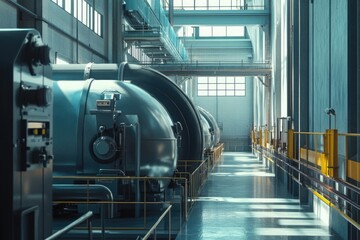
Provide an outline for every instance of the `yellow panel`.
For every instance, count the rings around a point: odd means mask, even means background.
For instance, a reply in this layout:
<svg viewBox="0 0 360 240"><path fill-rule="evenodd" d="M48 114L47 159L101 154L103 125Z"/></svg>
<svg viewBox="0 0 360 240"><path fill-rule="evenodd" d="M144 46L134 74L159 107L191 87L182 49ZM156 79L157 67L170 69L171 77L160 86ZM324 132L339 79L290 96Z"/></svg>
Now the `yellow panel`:
<svg viewBox="0 0 360 240"><path fill-rule="evenodd" d="M360 182L360 164L359 162L351 161L353 160L348 160L347 163L347 177L348 177L359 182Z"/></svg>
<svg viewBox="0 0 360 240"><path fill-rule="evenodd" d="M312 163L320 166L321 164L321 158L324 154L312 151L313 150L309 150L302 148L300 150L300 155L302 159L307 160Z"/></svg>
<svg viewBox="0 0 360 240"><path fill-rule="evenodd" d="M320 167L322 173L327 174L327 162L325 154L320 152L316 152L311 150L306 150L308 149L301 148L300 151L300 155L302 159L306 160L306 159L310 162Z"/></svg>
<svg viewBox="0 0 360 240"><path fill-rule="evenodd" d="M289 129L288 132L288 150L287 155L290 159L294 159L294 131L293 129Z"/></svg>

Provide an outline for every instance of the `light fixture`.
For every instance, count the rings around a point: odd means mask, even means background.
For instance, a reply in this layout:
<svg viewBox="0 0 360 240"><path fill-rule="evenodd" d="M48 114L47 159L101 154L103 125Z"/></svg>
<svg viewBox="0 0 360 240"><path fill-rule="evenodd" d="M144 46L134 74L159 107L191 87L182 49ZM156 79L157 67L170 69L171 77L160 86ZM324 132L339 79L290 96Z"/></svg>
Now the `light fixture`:
<svg viewBox="0 0 360 240"><path fill-rule="evenodd" d="M326 108L325 111L326 114L329 115L330 120L332 115L333 117L334 115L334 127L336 130L336 113L334 109L335 108ZM331 121L330 123L330 129L331 127Z"/></svg>

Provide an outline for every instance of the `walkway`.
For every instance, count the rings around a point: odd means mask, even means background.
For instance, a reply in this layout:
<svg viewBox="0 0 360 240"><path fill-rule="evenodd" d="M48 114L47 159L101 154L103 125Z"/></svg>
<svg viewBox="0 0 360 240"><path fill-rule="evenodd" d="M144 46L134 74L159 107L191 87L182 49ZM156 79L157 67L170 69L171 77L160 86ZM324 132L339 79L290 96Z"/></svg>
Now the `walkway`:
<svg viewBox="0 0 360 240"><path fill-rule="evenodd" d="M224 152L222 158L222 163L214 169L206 183L197 202L194 206L189 216L189 219L175 240L210 240L233 239L237 240L244 239L275 239L277 240L282 239L301 240L306 239L319 240L340 239L332 234L315 216L313 213L307 211L299 205L299 201L288 194L285 187L275 179L274 174L268 172L264 165L250 153L236 153Z"/></svg>

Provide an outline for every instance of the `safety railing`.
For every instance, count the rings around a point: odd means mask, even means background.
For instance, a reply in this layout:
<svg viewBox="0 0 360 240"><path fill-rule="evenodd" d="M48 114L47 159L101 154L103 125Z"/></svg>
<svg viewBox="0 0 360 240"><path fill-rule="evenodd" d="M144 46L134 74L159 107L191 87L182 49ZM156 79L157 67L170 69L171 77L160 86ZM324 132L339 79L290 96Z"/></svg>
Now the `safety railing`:
<svg viewBox="0 0 360 240"><path fill-rule="evenodd" d="M184 167L182 171L176 172L176 176L183 177L187 179L189 184L188 188L188 192L189 202L190 203L189 208L192 207L195 201L194 200L198 197L202 187L206 181L209 173L211 170L211 160L208 158L204 160L180 160L180 167Z"/></svg>
<svg viewBox="0 0 360 240"><path fill-rule="evenodd" d="M81 224L86 221L87 221L88 235L88 239L90 240L94 239L92 237L92 228L91 219L89 219L93 216L93 212L91 211L89 211L68 225L57 231L50 236L45 239L46 240L53 240L57 239L68 232Z"/></svg>
<svg viewBox="0 0 360 240"><path fill-rule="evenodd" d="M212 170L216 165L218 165L220 163L221 159L221 155L224 150L224 143L218 143L210 150L206 153L205 154L206 158L208 158L210 162L210 166Z"/></svg>
<svg viewBox="0 0 360 240"><path fill-rule="evenodd" d="M356 152L360 134L350 133L338 133L336 129L329 129L324 132L298 132L288 129L284 147L276 148L270 143L274 142L265 135L269 134L265 131L258 132L254 131L251 132L253 149L259 154L271 160L277 168L281 169L289 175L293 180L306 187L327 204L335 209L349 222L358 229L360 229L360 205L358 201L360 197L360 188L358 187L360 182L360 163L355 157L351 158L349 152Z"/></svg>
<svg viewBox="0 0 360 240"><path fill-rule="evenodd" d="M310 166L305 162L300 161L296 159L291 159L286 156L262 147L260 150L264 157L271 159L276 167L277 167L289 175L289 177L299 184L307 188L315 195L325 203L334 209L350 223L359 230L360 230L359 218L360 206L357 199L360 197L360 192L359 188L340 179L333 178L321 173L319 170Z"/></svg>
<svg viewBox="0 0 360 240"><path fill-rule="evenodd" d="M176 206L177 214L172 220L173 231L179 231L182 222L187 219L189 210L187 202L188 196L188 179L181 177L139 177L117 176L54 176L53 179L54 184L71 184L86 187L88 186L89 191L84 191L83 196L77 196L73 199L70 193L68 199L62 200L53 199L53 206L77 206L78 213L79 212L91 209L97 217L93 219L93 229L97 230L97 234L101 234L100 238L105 239L107 232L118 233L131 230L144 231L149 230L148 225L153 224L154 218L156 214L153 209L160 209L165 205L169 205ZM148 199L149 195L153 193L153 190L150 190L148 184L154 181L166 181L177 182L173 187L172 196L165 196L163 201L155 199ZM122 195L114 195L113 200L107 200L100 198L98 193L94 198L92 190L95 183L96 187L100 185L111 186L116 194L120 187ZM133 195L134 187L129 186L136 184L136 181L139 181L141 198L137 201L130 197L124 199L124 195ZM132 221L127 218L128 214L135 215L137 221ZM124 209L129 209L130 213L126 213L120 212ZM112 209L113 214L107 214L109 209ZM123 184L121 186L116 186L117 181ZM78 230L85 230L81 227L77 227ZM54 222L58 218L54 216ZM62 195L67 195L64 191Z"/></svg>
<svg viewBox="0 0 360 240"><path fill-rule="evenodd" d="M167 17L167 14L161 6L159 1L156 1L151 4L145 0L134 0L130 1L127 1L125 7L126 11L136 11L140 16L144 20L139 23L143 26L134 26L138 30L142 30L146 31L150 30L157 29L161 32L161 35L165 43L165 47L173 54L178 56L179 60L186 61L188 57L184 46L180 39L179 40L177 36Z"/></svg>
<svg viewBox="0 0 360 240"><path fill-rule="evenodd" d="M169 68L175 67L179 68L179 71L184 69L185 70L190 70L194 68L200 68L219 69L228 67L239 68L244 68L263 69L267 69L271 70L272 68L271 62L267 61L220 61L222 60L216 61L190 61L192 60L185 62L178 62L174 63L170 62L166 64L168 66L163 66L163 64L156 64L150 61L151 62L145 62L139 63L142 65L154 67L171 67ZM147 31L145 31L144 34L147 34ZM141 34L140 31L139 34Z"/></svg>
<svg viewBox="0 0 360 240"><path fill-rule="evenodd" d="M138 237L137 240L146 240L150 237L152 236L152 239L156 240L157 238L157 236L156 231L160 223L165 217L167 214L168 216L168 227L167 225L168 231L168 239L170 240L171 238L171 210L172 206L171 205L167 207L167 208L159 218L149 230L145 235L144 237Z"/></svg>
<svg viewBox="0 0 360 240"><path fill-rule="evenodd" d="M79 190L75 195L71 194L65 199L54 199L53 203L56 205L64 205L64 204L80 206L80 209L100 209L99 212L100 219L96 219L93 228L100 231L103 240L107 230L115 231L130 230L144 230L148 229L149 220L147 211L149 205L169 205L176 206L179 213L173 220L178 219L179 224L171 224L174 226L180 226L182 221L187 220L189 212L200 192L202 187L206 181L209 173L211 170L214 159L208 158L204 160L179 160L178 167L183 165L183 172L177 172L175 177L141 177L119 176L54 176L54 186L65 186L70 183L74 185L83 186L82 192L84 196L79 196ZM97 191L94 198L94 186L97 190L101 185L111 186L117 182L125 183L134 183L139 180L142 198L139 202L131 199L119 199L115 194L112 198L99 196L99 194L110 194L105 190ZM148 201L147 196L150 191L148 188L148 183L154 181L163 181L165 180L172 182L173 195L169 200L161 201ZM138 213L142 219L141 223L133 224L126 226L124 221L115 221L120 224L114 224L111 219L117 219L116 216L108 217L112 214L105 214L111 209L114 213L117 209L126 208L124 207L136 209L134 211ZM131 188L121 190L130 194ZM59 194L66 195L63 191Z"/></svg>

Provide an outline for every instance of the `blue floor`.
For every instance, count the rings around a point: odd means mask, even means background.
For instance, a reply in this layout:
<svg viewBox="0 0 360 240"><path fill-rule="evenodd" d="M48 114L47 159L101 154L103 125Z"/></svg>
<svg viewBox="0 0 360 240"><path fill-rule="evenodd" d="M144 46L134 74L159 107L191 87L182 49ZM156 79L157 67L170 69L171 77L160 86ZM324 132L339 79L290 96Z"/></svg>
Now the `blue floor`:
<svg viewBox="0 0 360 240"><path fill-rule="evenodd" d="M181 240L250 239L316 239L320 240L336 239L340 239L329 231L327 227L320 222L312 212L307 211L299 205L299 201L288 194L284 185L276 180L274 174L268 172L264 165L250 153L239 153L225 152L222 156L222 160L220 164L214 168L203 188L200 196L190 212L189 218L177 237L176 240Z"/></svg>

